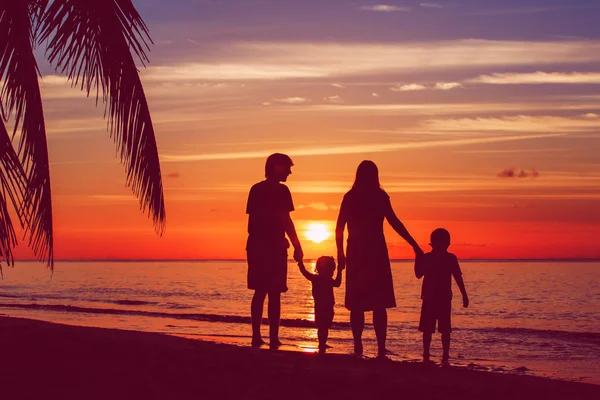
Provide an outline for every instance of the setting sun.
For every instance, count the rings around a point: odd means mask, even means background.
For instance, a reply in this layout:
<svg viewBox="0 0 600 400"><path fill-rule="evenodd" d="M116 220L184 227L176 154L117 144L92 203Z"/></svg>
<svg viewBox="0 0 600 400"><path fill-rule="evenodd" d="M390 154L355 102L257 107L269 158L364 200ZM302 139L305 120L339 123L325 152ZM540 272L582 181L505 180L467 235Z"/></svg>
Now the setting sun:
<svg viewBox="0 0 600 400"><path fill-rule="evenodd" d="M320 243L327 239L332 235L327 225L323 223L311 223L306 226L305 234L306 238L316 243Z"/></svg>

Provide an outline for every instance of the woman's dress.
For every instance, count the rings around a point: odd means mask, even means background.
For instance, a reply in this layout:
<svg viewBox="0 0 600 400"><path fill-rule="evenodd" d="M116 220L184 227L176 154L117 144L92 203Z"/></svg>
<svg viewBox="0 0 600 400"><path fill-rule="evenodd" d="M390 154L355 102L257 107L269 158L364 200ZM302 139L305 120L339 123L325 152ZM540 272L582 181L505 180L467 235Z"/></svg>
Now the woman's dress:
<svg viewBox="0 0 600 400"><path fill-rule="evenodd" d="M348 235L346 253L346 288L345 307L350 310L369 311L396 306L390 262L386 243L383 231L383 224L385 217L391 210L390 198L385 191L381 190L360 191L352 188L344 197L340 210L340 217L347 221Z"/></svg>

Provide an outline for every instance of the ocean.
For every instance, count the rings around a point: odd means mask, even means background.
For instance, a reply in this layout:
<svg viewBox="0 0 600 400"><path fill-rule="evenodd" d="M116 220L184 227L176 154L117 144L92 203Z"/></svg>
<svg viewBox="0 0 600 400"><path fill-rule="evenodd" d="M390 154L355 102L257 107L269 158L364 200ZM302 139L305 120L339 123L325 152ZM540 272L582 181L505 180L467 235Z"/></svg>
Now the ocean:
<svg viewBox="0 0 600 400"><path fill-rule="evenodd" d="M58 261L53 274L41 264L33 262L18 262L15 268L3 268L4 276L0 283L0 314L69 324L156 332L248 346L251 334L249 309L252 292L246 288L246 264L242 261L70 262ZM505 373L527 374L600 384L600 262L462 261L461 266L471 305L466 309L462 308L458 288L454 286L451 364L456 366ZM397 307L388 310L388 348L392 353L389 358L418 363L422 352L421 335L417 330L420 308L420 280L415 279L412 261L392 262ZM289 263L288 290L282 297L282 316L280 337L286 349L309 352L316 351L316 331L313 326L313 306L309 282L300 274L295 263ZM336 303L334 324L330 332L331 353L352 353L352 341L348 311L343 307L344 283L335 291ZM371 323L371 313L367 313L363 338L366 356L374 356L376 352L375 336ZM435 333L432 344L432 360L441 360L440 335ZM263 326L263 337L268 338L268 326ZM309 271L315 265L306 262Z"/></svg>

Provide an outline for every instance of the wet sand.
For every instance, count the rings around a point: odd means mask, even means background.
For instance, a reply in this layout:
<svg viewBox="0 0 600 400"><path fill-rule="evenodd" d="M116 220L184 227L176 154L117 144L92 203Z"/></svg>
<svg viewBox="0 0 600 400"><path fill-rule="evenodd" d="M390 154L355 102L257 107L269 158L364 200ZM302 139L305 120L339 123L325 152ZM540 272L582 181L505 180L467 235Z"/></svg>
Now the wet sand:
<svg viewBox="0 0 600 400"><path fill-rule="evenodd" d="M153 333L71 326L18 318L0 317L0 391L2 399L279 399L366 399L370 398L471 399L577 399L600 398L600 385L569 382L537 377L494 373L457 368L442 368L419 363L372 360L358 360L349 355L328 354L324 356L288 351L272 351L189 339Z"/></svg>

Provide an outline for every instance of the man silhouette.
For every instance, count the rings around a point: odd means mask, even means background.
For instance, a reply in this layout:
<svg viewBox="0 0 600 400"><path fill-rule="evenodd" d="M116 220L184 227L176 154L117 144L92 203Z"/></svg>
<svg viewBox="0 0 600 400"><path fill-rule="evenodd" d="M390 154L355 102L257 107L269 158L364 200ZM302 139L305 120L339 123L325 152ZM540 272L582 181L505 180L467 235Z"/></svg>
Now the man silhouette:
<svg viewBox="0 0 600 400"><path fill-rule="evenodd" d="M288 290L287 285L287 251L289 244L286 233L294 247L294 259L298 262L302 262L303 252L290 213L294 208L291 194L287 186L281 183L286 181L291 172L293 163L290 157L284 154L274 153L267 158L265 168L265 175L266 179L253 185L249 194L246 211L248 215L248 239L246 247L248 266L248 288L255 291L251 304L252 336L252 346L259 346L264 344L260 331L265 297L268 296L268 309L270 348L275 349L281 345L279 338L280 306L280 295Z"/></svg>

